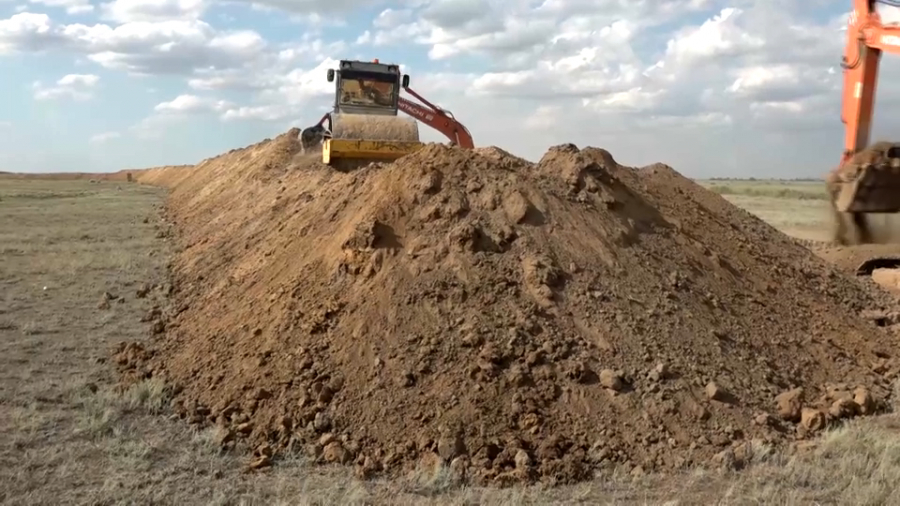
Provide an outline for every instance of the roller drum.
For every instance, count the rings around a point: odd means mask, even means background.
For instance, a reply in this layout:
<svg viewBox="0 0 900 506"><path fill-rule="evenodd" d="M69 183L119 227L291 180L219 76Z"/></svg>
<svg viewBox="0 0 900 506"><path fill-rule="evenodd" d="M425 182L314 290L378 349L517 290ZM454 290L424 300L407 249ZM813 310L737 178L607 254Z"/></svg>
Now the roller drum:
<svg viewBox="0 0 900 506"><path fill-rule="evenodd" d="M342 114L331 115L331 134L333 139L352 139L357 140L419 142L418 122L413 119L390 115Z"/></svg>

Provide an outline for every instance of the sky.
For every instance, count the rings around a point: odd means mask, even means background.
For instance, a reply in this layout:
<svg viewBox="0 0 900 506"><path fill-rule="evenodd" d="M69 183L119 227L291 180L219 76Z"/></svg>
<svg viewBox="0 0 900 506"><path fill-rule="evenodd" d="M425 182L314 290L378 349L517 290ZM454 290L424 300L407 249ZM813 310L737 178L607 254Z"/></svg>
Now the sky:
<svg viewBox="0 0 900 506"><path fill-rule="evenodd" d="M849 0L151 0L0 0L0 170L24 172L101 171L190 163L315 123L331 104L333 91L325 73L343 58L399 63L411 77L411 88L451 112L472 132L477 147L493 145L535 161L552 145L567 143L605 148L623 165L638 166L662 161L689 177L821 177L839 161L843 140L840 67ZM900 79L900 55L884 56L874 131L875 140L900 140L900 95L900 87L883 84ZM420 129L425 141L446 141L423 125Z"/></svg>

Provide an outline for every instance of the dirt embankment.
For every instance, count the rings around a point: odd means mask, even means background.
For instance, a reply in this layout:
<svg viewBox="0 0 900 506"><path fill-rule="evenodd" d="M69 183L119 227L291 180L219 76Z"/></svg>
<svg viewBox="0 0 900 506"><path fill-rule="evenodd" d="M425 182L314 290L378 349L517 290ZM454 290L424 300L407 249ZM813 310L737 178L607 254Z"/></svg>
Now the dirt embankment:
<svg viewBox="0 0 900 506"><path fill-rule="evenodd" d="M563 145L550 149L539 163L531 164L494 148L469 151L434 144L399 161L341 174L298 154L297 130L283 136L206 161L189 170L167 169L144 172L140 180L173 186L168 212L183 248L174 263L176 307L155 328L166 331L151 350L129 347L118 356L125 372L163 376L178 386L178 408L191 421L221 425L224 445L241 438L257 448L253 466L266 466L284 450L307 451L321 461L351 463L365 476L443 462L458 473L480 482L540 479L560 481L587 479L596 471L624 465L634 473L718 462L740 463L755 441L779 443L809 436L834 420L877 411L899 366L889 336L857 315L884 302L868 285L844 275L783 234L661 164L635 170L617 165L607 151Z"/></svg>

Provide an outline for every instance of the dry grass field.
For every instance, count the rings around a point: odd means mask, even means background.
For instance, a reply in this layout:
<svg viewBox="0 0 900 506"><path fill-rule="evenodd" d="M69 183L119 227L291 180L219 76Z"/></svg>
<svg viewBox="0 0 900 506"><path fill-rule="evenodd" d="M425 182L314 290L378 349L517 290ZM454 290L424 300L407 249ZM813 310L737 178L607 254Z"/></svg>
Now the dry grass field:
<svg viewBox="0 0 900 506"><path fill-rule="evenodd" d="M522 505L527 504L896 504L900 495L900 420L892 415L856 422L830 433L817 442L788 456L759 446L750 467L742 471L690 472L675 476L613 476L569 488L479 489L453 484L445 473L413 475L399 482L359 481L342 468L310 468L300 454L259 475L245 473L245 453L220 453L214 432L194 430L170 416L165 388L151 381L125 391L116 389L108 353L117 342L147 339L148 331L141 318L155 304L164 304L161 294L139 299L137 292L144 284L166 285L165 268L171 245L155 232L156 213L165 196L162 190L137 184L79 181L43 181L0 178L0 503L13 505L62 504L460 504ZM787 232L804 238L819 238L828 226L826 204L816 183L716 181L703 184Z"/></svg>
<svg viewBox="0 0 900 506"><path fill-rule="evenodd" d="M751 212L789 235L806 239L826 239L827 235L823 235L823 231L829 230L830 224L827 219L828 215L828 202L824 187L820 182L799 182L720 180L716 181L701 181L702 185L719 194L734 204Z"/></svg>

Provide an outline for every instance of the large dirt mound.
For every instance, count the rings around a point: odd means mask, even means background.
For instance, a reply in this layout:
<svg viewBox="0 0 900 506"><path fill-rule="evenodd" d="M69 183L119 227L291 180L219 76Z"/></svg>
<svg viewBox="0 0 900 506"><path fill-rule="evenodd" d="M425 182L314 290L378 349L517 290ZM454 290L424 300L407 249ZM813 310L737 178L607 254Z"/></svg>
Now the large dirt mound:
<svg viewBox="0 0 900 506"><path fill-rule="evenodd" d="M364 474L396 472L442 461L477 481L524 479L575 480L590 477L595 470L624 465L636 472L708 463L714 455L731 462L746 455L749 441L781 442L819 431L829 420L874 411L887 395L895 351L882 331L857 316L861 310L880 305L875 289L839 273L783 234L661 164L637 170L618 166L607 151L564 145L553 148L535 165L494 148L472 151L433 145L398 161L343 174L299 156L296 129L278 138L203 162L191 170L147 172L141 178L175 186L168 207L184 248L173 265L177 301L156 348L146 352L132 345L118 356L122 366L133 373L161 375L176 384L181 412L195 422L210 421L221 425L225 442L244 439L257 447L255 466L267 465L271 454L301 448L322 461L355 463Z"/></svg>

